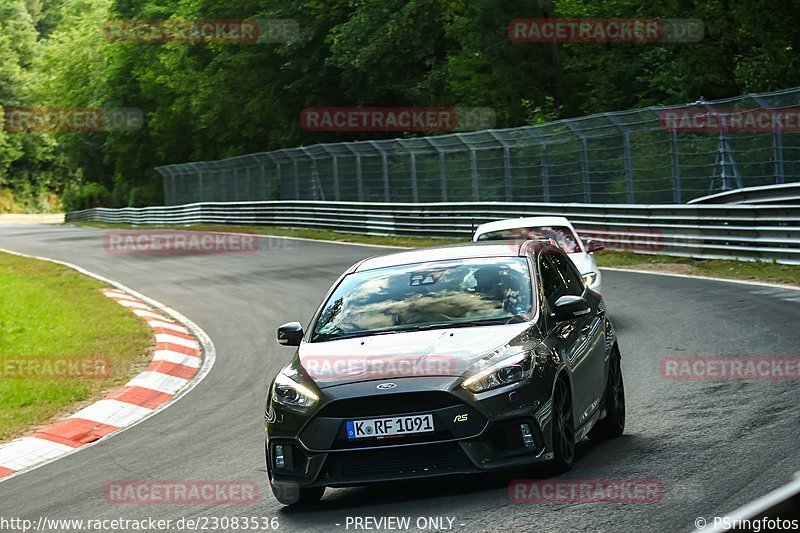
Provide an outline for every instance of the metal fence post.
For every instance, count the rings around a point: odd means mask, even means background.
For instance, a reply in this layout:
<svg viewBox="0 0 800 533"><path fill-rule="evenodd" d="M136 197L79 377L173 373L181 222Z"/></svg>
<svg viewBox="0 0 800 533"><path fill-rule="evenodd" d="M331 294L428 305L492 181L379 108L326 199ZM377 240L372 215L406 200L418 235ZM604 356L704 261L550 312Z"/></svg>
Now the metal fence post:
<svg viewBox="0 0 800 533"><path fill-rule="evenodd" d="M673 183L673 199L675 203L681 203L682 201L680 169L678 153L677 132L673 130L670 134L671 167Z"/></svg>
<svg viewBox="0 0 800 533"><path fill-rule="evenodd" d="M592 197L591 186L589 176L588 147L588 143L584 133L571 124L572 119L568 120L564 120L564 124L577 136L580 141L581 147L581 170L583 186L584 202L591 203L592 201Z"/></svg>
<svg viewBox="0 0 800 533"><path fill-rule="evenodd" d="M445 151L441 149L435 144L434 144L430 138L424 137L422 138L437 152L439 161L440 187L440 201L444 202L448 201L448 189L446 173Z"/></svg>
<svg viewBox="0 0 800 533"><path fill-rule="evenodd" d="M506 141L500 137L492 130L488 130L488 133L501 145L503 152L504 169L505 191L506 201L513 201L513 182L511 168L511 164L510 147Z"/></svg>
<svg viewBox="0 0 800 533"><path fill-rule="evenodd" d="M480 201L480 196L478 180L477 165L477 151L470 148L471 167L471 171L472 193L474 201Z"/></svg>
<svg viewBox="0 0 800 533"><path fill-rule="evenodd" d="M260 199L268 200L268 194L266 182L267 182L266 175L266 164L260 164L259 167L260 167L259 191L264 196Z"/></svg>
<svg viewBox="0 0 800 533"><path fill-rule="evenodd" d="M773 128L773 149L774 157L775 179L775 184L781 184L785 182L784 171L783 142L782 133L777 121L775 121ZM773 106L767 105L762 96L758 94L751 94L750 96L764 109L773 109Z"/></svg>
<svg viewBox="0 0 800 533"><path fill-rule="evenodd" d="M363 181L361 156L360 154L356 156L356 171L357 187L358 201L363 202L365 198L364 197Z"/></svg>
<svg viewBox="0 0 800 533"><path fill-rule="evenodd" d="M455 134L455 138L458 139L465 148L470 157L470 178L473 201L479 201L480 197L479 184L477 166L477 150L470 145L460 134Z"/></svg>
<svg viewBox="0 0 800 533"><path fill-rule="evenodd" d="M387 152L374 141L368 141L373 148L381 154L382 162L382 172L384 195L384 199L387 203L391 201L390 185L388 167L388 157Z"/></svg>
<svg viewBox="0 0 800 533"><path fill-rule="evenodd" d="M626 187L628 203L632 204L635 203L635 195L633 177L632 156L630 142L630 133L625 124L621 122L619 118L609 113L604 113L603 116L607 117L610 121L622 131L623 139L624 164L626 172Z"/></svg>
<svg viewBox="0 0 800 533"><path fill-rule="evenodd" d="M410 180L412 200L415 203L419 201L418 190L418 183L416 163L416 153L413 148L408 147L404 139L398 139L398 144L409 154L410 160L409 159L410 167Z"/></svg>
<svg viewBox="0 0 800 533"><path fill-rule="evenodd" d="M774 135L773 133L773 139L775 159L775 163L776 183L781 184L785 182L784 173L783 144L782 141L782 133L776 124Z"/></svg>
<svg viewBox="0 0 800 533"><path fill-rule="evenodd" d="M505 146L503 147L504 161L504 174L506 193L506 201L513 201L513 180L511 170L511 164L510 151L509 147Z"/></svg>
<svg viewBox="0 0 800 533"><path fill-rule="evenodd" d="M550 186L548 160L546 150L548 143L544 142L541 136L536 132L534 127L530 126L521 128L540 145L540 161L542 184L542 192L544 202L550 202Z"/></svg>
<svg viewBox="0 0 800 533"><path fill-rule="evenodd" d="M541 158L540 162L542 170L542 181L544 201L547 202L551 202L550 187L549 176L548 161L546 149L548 145L544 142L541 146Z"/></svg>
<svg viewBox="0 0 800 533"><path fill-rule="evenodd" d="M176 180L175 175L172 171L172 169L170 169L170 173L172 190L172 197L177 200Z"/></svg>
<svg viewBox="0 0 800 533"><path fill-rule="evenodd" d="M341 197L340 191L340 187L338 169L338 157L334 154L332 157L332 164L334 191L334 197L336 201L340 201Z"/></svg>
<svg viewBox="0 0 800 533"><path fill-rule="evenodd" d="M300 194L299 173L298 164L296 159L292 158L293 167L294 185L294 191L295 199L300 199Z"/></svg>
<svg viewBox="0 0 800 533"><path fill-rule="evenodd" d="M174 199L175 198L171 197L170 186L171 184L169 179L170 175L166 171L166 167L160 167L156 169L162 177L163 196L164 196L165 205L171 205L174 203Z"/></svg>
<svg viewBox="0 0 800 533"><path fill-rule="evenodd" d="M338 169L338 157L336 153L331 151L326 144L322 144L318 145L326 152L331 159L332 167L332 177L334 193L334 197L335 201L340 201L340 189Z"/></svg>
<svg viewBox="0 0 800 533"><path fill-rule="evenodd" d="M448 202L448 191L446 173L445 151L441 150L439 153L440 184L441 192L441 201Z"/></svg>
<svg viewBox="0 0 800 533"><path fill-rule="evenodd" d="M419 202L418 189L417 169L416 162L416 153L410 151L411 180L412 198L413 202Z"/></svg>
<svg viewBox="0 0 800 533"><path fill-rule="evenodd" d="M626 171L626 184L628 203L635 203L634 187L633 178L632 159L630 143L630 134L626 129L623 134L624 150L624 160Z"/></svg>
<svg viewBox="0 0 800 533"><path fill-rule="evenodd" d="M359 202L364 202L363 178L362 174L361 155L353 148L352 143L344 143L345 147L355 156L356 172L357 198Z"/></svg>
<svg viewBox="0 0 800 533"><path fill-rule="evenodd" d="M313 200L325 200L326 198L325 192L320 179L317 162L317 158L309 151L307 147L300 147L299 149L303 155L309 159L311 164L311 174L309 177L309 182L308 187Z"/></svg>
<svg viewBox="0 0 800 533"><path fill-rule="evenodd" d="M250 200L253 199L252 188L252 180L251 167L249 164L246 168L247 195L246 200Z"/></svg>

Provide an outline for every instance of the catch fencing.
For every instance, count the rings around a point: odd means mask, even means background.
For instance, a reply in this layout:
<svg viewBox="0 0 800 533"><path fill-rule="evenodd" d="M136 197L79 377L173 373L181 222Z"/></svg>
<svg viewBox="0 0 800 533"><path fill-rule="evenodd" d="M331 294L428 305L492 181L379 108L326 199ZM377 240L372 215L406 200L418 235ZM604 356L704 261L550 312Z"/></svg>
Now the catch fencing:
<svg viewBox="0 0 800 533"><path fill-rule="evenodd" d="M421 137L321 144L245 155L222 160L166 165L155 169L163 176L166 205L216 201L303 200L378 202L474 202L491 201L615 203L634 204L683 203L701 196L738 188L800 181L800 133L793 110L800 112L800 88L669 107L652 107L562 120L530 126ZM758 110L789 114L771 123L726 128L696 127L698 122L706 124L727 113L740 113L739 119L756 119ZM665 120L667 111L689 119L690 124Z"/></svg>

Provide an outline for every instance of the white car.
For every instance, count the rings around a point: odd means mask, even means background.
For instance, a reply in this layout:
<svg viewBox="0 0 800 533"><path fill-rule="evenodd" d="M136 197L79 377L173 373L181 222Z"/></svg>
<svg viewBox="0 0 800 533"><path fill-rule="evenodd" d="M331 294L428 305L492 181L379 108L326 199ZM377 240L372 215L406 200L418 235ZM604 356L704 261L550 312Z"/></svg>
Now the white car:
<svg viewBox="0 0 800 533"><path fill-rule="evenodd" d="M473 242L488 240L506 240L510 242L515 242L535 236L552 239L567 253L582 275L584 284L594 291L601 293L601 275L593 254L605 247L598 241L588 239L585 244L580 238L572 225L566 217L544 216L501 220L480 225L475 232L473 238Z"/></svg>

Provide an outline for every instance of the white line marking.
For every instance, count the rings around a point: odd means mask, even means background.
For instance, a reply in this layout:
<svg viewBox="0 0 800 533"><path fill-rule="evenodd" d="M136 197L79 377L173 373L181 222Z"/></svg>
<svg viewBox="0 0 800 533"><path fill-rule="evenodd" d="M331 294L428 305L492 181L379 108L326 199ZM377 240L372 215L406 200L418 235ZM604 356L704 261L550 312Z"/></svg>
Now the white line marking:
<svg viewBox="0 0 800 533"><path fill-rule="evenodd" d="M120 304L126 307L136 308L146 310L151 310L151 308L144 304L137 301L129 300L123 300L117 299L116 301Z"/></svg>
<svg viewBox="0 0 800 533"><path fill-rule="evenodd" d="M156 350L152 361L164 361L191 367L194 368L199 368L201 365L201 358L196 356L188 355L168 350Z"/></svg>
<svg viewBox="0 0 800 533"><path fill-rule="evenodd" d="M0 446L0 465L15 471L21 471L33 466L43 461L47 461L62 456L75 450L72 446L70 446L35 437L23 437ZM16 473L3 478L4 481L18 474Z"/></svg>
<svg viewBox="0 0 800 533"><path fill-rule="evenodd" d="M172 323L156 320L147 320L147 323L153 328L159 328L168 329L182 333L189 334L189 331L185 328L179 325Z"/></svg>
<svg viewBox="0 0 800 533"><path fill-rule="evenodd" d="M155 338L157 343L169 343L178 345L183 346L189 348L199 349L199 345L195 341L186 339L172 335L163 333L156 333Z"/></svg>
<svg viewBox="0 0 800 533"><path fill-rule="evenodd" d="M187 384L189 380L166 374L160 372L148 371L143 371L126 384L126 386L136 386L150 389L169 394L175 394Z"/></svg>
<svg viewBox="0 0 800 533"><path fill-rule="evenodd" d="M159 314L149 311L138 309L132 309L133 313L140 317L146 317L156 319L161 321L174 322Z"/></svg>
<svg viewBox="0 0 800 533"><path fill-rule="evenodd" d="M105 399L97 402L87 407L68 417L88 420L121 428L131 424L137 420L149 415L152 410L144 407L139 406L129 403L111 399Z"/></svg>

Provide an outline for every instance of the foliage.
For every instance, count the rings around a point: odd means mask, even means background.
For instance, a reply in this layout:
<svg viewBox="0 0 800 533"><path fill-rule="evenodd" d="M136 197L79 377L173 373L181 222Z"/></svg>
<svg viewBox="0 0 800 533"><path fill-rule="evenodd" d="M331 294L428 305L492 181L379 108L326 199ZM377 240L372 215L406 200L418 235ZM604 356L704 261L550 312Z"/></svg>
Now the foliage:
<svg viewBox="0 0 800 533"><path fill-rule="evenodd" d="M16 195L55 192L70 206L101 203L116 206L153 204L162 201L161 177L152 170L156 165L212 159L313 143L376 138L382 134L305 132L300 126L299 113L308 106L466 106L494 108L499 128L629 108L718 98L800 85L798 62L800 4L790 0L690 1L569 0L273 0L230 3L219 0L177 0L133 2L129 0L0 0L0 107L95 108L138 108L145 117L139 131L0 133L0 187L10 188ZM696 18L705 22L705 39L697 43L513 43L506 31L510 19L541 17L635 17ZM131 19L292 19L299 25L299 34L285 43L157 43L109 42L102 31L108 21ZM620 174L616 168L607 169L610 177ZM607 192L620 193L616 184Z"/></svg>

